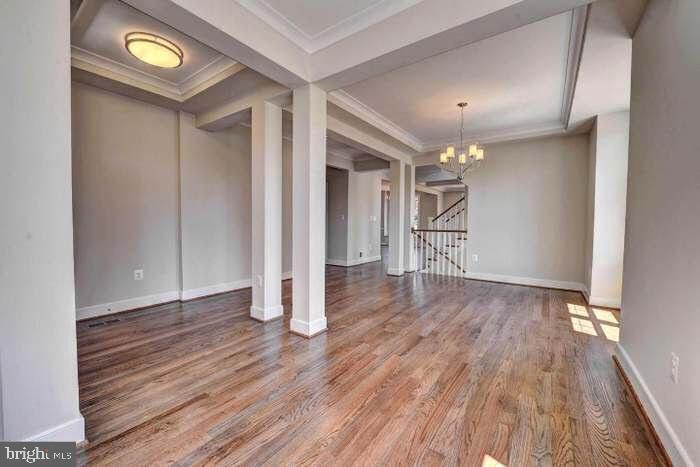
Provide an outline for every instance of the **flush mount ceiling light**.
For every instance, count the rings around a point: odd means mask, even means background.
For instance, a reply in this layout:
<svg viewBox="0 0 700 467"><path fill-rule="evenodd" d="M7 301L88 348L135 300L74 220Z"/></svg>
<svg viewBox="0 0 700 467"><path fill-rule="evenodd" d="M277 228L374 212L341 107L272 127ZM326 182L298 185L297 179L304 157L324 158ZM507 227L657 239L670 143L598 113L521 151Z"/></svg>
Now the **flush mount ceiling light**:
<svg viewBox="0 0 700 467"><path fill-rule="evenodd" d="M465 102L461 102L456 105L460 108L461 125L460 132L459 155L455 151L455 146L451 145L447 146L446 150L440 154L440 164L443 169L455 175L460 182L461 182L466 174L480 167L482 162L485 158L485 150L477 144L469 144L467 149L464 143L463 135L464 129L464 109L469 105Z"/></svg>
<svg viewBox="0 0 700 467"><path fill-rule="evenodd" d="M170 41L155 34L140 32L130 32L125 37L125 46L129 53L138 59L151 65L163 68L176 68L183 64L183 52L177 45Z"/></svg>

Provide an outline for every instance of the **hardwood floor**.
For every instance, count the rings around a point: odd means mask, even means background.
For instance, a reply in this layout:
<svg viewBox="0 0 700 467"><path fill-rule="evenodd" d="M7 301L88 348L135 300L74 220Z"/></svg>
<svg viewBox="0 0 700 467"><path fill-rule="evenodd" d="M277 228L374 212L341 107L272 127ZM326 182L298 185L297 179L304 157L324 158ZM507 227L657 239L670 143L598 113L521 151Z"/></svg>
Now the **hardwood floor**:
<svg viewBox="0 0 700 467"><path fill-rule="evenodd" d="M285 319L263 325L249 318L250 289L179 304L171 304L78 323L78 339L81 404L90 443L81 455L81 462L130 466L177 463L182 465L247 464L389 465L400 464L481 466L486 455L505 465L657 465L655 454L611 361L612 343L604 337L604 320L617 319L616 314L598 319L578 293L414 274L398 278L386 276L381 262L351 268L327 267L327 304L328 332L309 340L289 333L291 281L284 282ZM118 322L98 324L116 317Z"/></svg>

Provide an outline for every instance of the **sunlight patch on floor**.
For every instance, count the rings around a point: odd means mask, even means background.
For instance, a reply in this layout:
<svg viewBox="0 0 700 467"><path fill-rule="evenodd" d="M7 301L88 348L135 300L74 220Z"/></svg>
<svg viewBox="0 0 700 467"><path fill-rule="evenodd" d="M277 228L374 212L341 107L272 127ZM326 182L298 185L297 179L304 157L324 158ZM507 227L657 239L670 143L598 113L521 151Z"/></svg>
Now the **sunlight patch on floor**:
<svg viewBox="0 0 700 467"><path fill-rule="evenodd" d="M503 464L502 464L492 457L486 454L482 463L482 467L508 467Z"/></svg>
<svg viewBox="0 0 700 467"><path fill-rule="evenodd" d="M568 303L567 306L570 314L578 316L580 316L588 318L589 314L585 306L573 304Z"/></svg>
<svg viewBox="0 0 700 467"><path fill-rule="evenodd" d="M600 321L616 324L619 323L617 319L613 313L609 310L602 309L596 308L591 308L596 318Z"/></svg>
<svg viewBox="0 0 700 467"><path fill-rule="evenodd" d="M601 323L600 325L603 332L607 339L614 342L619 342L619 334L620 330L619 327L611 325Z"/></svg>
<svg viewBox="0 0 700 467"><path fill-rule="evenodd" d="M571 321L574 331L594 336L598 335L593 324L590 320L583 319L575 317L570 317Z"/></svg>

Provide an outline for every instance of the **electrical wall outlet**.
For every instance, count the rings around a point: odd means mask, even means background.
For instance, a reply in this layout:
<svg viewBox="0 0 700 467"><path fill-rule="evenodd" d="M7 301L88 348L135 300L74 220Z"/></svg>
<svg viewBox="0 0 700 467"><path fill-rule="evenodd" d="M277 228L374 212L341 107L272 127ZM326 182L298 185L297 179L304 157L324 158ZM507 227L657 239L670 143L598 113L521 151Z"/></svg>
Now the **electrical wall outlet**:
<svg viewBox="0 0 700 467"><path fill-rule="evenodd" d="M133 274L134 276L134 280L139 281L143 280L144 276L144 272L143 269L136 269Z"/></svg>
<svg viewBox="0 0 700 467"><path fill-rule="evenodd" d="M359 253L359 257L362 258L363 256L363 251L360 251Z"/></svg>
<svg viewBox="0 0 700 467"><path fill-rule="evenodd" d="M671 352L671 378L674 383L677 384L679 380L679 359L678 355L673 352Z"/></svg>
<svg viewBox="0 0 700 467"><path fill-rule="evenodd" d="M472 260L474 263L478 263L479 259L479 258L478 254L472 254Z"/></svg>

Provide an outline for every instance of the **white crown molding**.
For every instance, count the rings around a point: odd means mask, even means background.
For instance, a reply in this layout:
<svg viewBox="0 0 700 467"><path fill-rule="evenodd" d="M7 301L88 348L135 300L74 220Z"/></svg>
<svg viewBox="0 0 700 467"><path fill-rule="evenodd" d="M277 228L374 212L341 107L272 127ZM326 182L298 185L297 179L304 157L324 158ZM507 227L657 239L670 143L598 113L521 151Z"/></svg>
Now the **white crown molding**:
<svg viewBox="0 0 700 467"><path fill-rule="evenodd" d="M175 83L118 62L71 44L71 58L87 63L95 67L107 70L115 74L122 75L141 82L150 86L158 87L171 94L180 94L178 85Z"/></svg>
<svg viewBox="0 0 700 467"><path fill-rule="evenodd" d="M328 101L377 128L406 145L419 152L424 151L424 145L420 140L404 129L343 90L337 90L329 93L327 97Z"/></svg>
<svg viewBox="0 0 700 467"><path fill-rule="evenodd" d="M561 120L565 127L569 128L572 107L577 84L581 61L586 35L587 25L590 12L590 4L572 10L571 26L564 87L562 101Z"/></svg>
<svg viewBox="0 0 700 467"><path fill-rule="evenodd" d="M237 0L237 2L286 38L306 52L311 54L312 46L312 38L290 21L282 14L262 0Z"/></svg>
<svg viewBox="0 0 700 467"><path fill-rule="evenodd" d="M475 142L481 144L485 144L521 140L565 133L565 126L559 121L533 125L529 125L506 129L466 135L464 141ZM427 141L423 147L423 152L439 150L449 145L458 145L460 140Z"/></svg>
<svg viewBox="0 0 700 467"><path fill-rule="evenodd" d="M222 55L186 78L181 83L175 83L137 69L76 46L71 46L71 65L79 69L159 95L178 102L183 102L212 85L244 69L245 66Z"/></svg>
<svg viewBox="0 0 700 467"><path fill-rule="evenodd" d="M314 35L309 35L288 19L282 14L263 0L237 0L237 2L303 50L310 54L348 37L368 27L394 15L418 3L423 0L384 0L374 4L351 16L346 18Z"/></svg>
<svg viewBox="0 0 700 467"><path fill-rule="evenodd" d="M205 65L201 68L193 73L189 76L177 84L183 94L186 94L195 88L209 80L213 77L222 73L230 69L236 65L240 68L244 66L225 56L221 55L213 61Z"/></svg>

